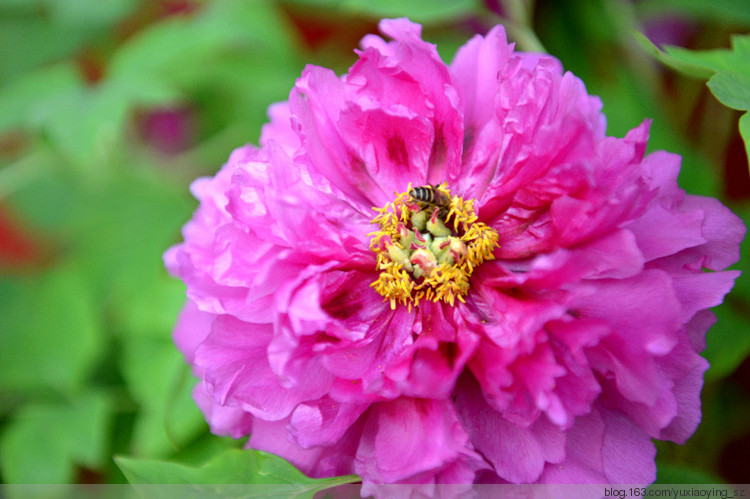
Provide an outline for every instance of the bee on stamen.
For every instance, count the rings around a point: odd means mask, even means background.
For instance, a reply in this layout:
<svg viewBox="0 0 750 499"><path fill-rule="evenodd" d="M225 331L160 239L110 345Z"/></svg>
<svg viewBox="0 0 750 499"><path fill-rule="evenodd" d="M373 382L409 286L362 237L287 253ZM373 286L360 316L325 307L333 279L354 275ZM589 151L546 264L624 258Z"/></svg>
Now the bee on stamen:
<svg viewBox="0 0 750 499"><path fill-rule="evenodd" d="M441 214L447 211L451 201L450 197L438 189L438 185L427 185L410 189L409 194L413 200L428 206L435 206L440 208Z"/></svg>

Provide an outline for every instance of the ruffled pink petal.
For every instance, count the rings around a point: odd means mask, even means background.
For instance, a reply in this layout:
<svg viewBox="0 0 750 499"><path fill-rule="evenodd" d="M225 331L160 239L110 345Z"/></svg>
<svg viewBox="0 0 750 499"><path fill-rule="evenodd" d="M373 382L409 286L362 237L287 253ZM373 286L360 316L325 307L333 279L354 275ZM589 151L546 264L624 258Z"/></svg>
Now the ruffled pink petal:
<svg viewBox="0 0 750 499"><path fill-rule="evenodd" d="M263 125L261 131L259 143L262 147L273 141L279 146L283 147L290 156L301 147L301 143L299 138L292 128L291 123L292 117L288 102L279 102L269 106L268 111L270 122Z"/></svg>
<svg viewBox="0 0 750 499"><path fill-rule="evenodd" d="M195 360L195 352L198 347L206 338L211 330L211 326L215 318L213 314L202 312L191 300L185 303L173 332L173 339L178 349L189 364L193 365Z"/></svg>
<svg viewBox="0 0 750 499"><path fill-rule="evenodd" d="M254 418L251 414L237 407L228 406L217 403L207 388L204 382L200 382L193 390L193 397L198 407L203 413L208 423L212 433L223 436L230 436L234 438L241 438L249 434L251 431Z"/></svg>
<svg viewBox="0 0 750 499"><path fill-rule="evenodd" d="M272 421L256 418L253 422L251 436L247 443L247 447L282 456L301 471L312 478L346 475L355 473L354 466L354 459L361 436L364 419L360 418L352 426L348 427L341 438L334 445L317 447L306 449L299 446L288 433L289 418L278 421Z"/></svg>
<svg viewBox="0 0 750 499"><path fill-rule="evenodd" d="M468 436L459 422L452 404L446 400L400 398L390 402L379 403L373 406L367 420L356 456L355 471L365 478L365 483L394 483L407 480L422 473L439 471L454 465L458 461L482 461L471 448ZM454 469L448 476L457 476Z"/></svg>
<svg viewBox="0 0 750 499"><path fill-rule="evenodd" d="M654 445L646 434L620 413L599 408L589 415L577 419L576 424L567 434L565 450L566 458L562 463L547 465L538 483L562 483L635 484L650 484L656 479L656 470L654 459L656 452Z"/></svg>
<svg viewBox="0 0 750 499"><path fill-rule="evenodd" d="M360 86L369 97L382 105L389 105L392 99L407 103L409 108L428 118L431 130L431 140L425 144L425 151L429 151L426 175L405 179L414 182L421 181L429 185L446 181L455 182L461 173L463 133L463 120L458 108L458 94L452 83L448 69L438 54L435 45L424 42L421 38L421 27L405 18L397 19L384 19L379 24L380 30L395 41L386 44L376 36L366 36L361 43L365 50L360 60L351 69L347 81ZM365 86L357 70L364 66L368 49L374 49L384 56L379 66L380 71L392 81L399 81L391 93L385 87L376 92L380 78L367 77ZM414 88L414 93L404 90Z"/></svg>
<svg viewBox="0 0 750 499"><path fill-rule="evenodd" d="M512 483L528 483L538 481L546 463L559 463L565 459L565 432L544 418L538 419L532 426L525 428L515 425L488 405L475 381L469 376L463 376L457 387L455 396L456 406L460 419L476 448L494 469L498 476Z"/></svg>
<svg viewBox="0 0 750 499"><path fill-rule="evenodd" d="M195 363L204 373L204 380L208 391L218 404L239 407L258 417L270 420L279 420L289 415L299 402L322 397L328 390L333 378L321 367L319 359L310 359L307 366L308 376L292 380L279 378L271 369L266 352L273 333L270 325L244 323L230 316L219 316L213 323L210 335L195 351Z"/></svg>
<svg viewBox="0 0 750 499"><path fill-rule="evenodd" d="M318 400L299 404L292 414L287 430L296 443L303 448L309 448L319 446L327 447L336 444L343 436L346 431L368 408L370 404L350 404L338 402L326 396Z"/></svg>
<svg viewBox="0 0 750 499"><path fill-rule="evenodd" d="M398 40L389 45L374 38L368 39L358 61L345 78L339 79L330 71L308 66L290 96L291 115L311 164L340 190L349 193L361 207L381 206L391 200L393 191L403 191L409 182L434 183L442 181L450 171L455 176L460 164L463 131L461 118L457 111L457 94L450 84L450 78L434 47L415 36L416 26L405 20L383 23L384 30Z"/></svg>
<svg viewBox="0 0 750 499"><path fill-rule="evenodd" d="M593 367L600 373L613 376L618 391L630 401L652 405L665 393L669 393L669 382L658 369L654 357L668 354L677 343L677 332L681 325L681 306L672 288L672 281L665 272L650 270L630 279L593 281L588 290L571 302L571 307L583 318L602 319L612 328L611 334L601 339L597 346L590 351L588 356Z"/></svg>
<svg viewBox="0 0 750 499"><path fill-rule="evenodd" d="M524 284L533 288L554 289L585 279L624 278L634 276L643 269L645 261L632 233L627 230L616 230L602 237L570 249L560 249L534 258L527 271L523 276Z"/></svg>

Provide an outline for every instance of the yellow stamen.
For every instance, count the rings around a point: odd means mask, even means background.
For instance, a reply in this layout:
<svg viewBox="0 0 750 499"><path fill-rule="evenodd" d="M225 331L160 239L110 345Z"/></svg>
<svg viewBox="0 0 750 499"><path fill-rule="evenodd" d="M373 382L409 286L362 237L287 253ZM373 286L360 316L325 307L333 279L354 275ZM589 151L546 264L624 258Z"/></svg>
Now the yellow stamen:
<svg viewBox="0 0 750 499"><path fill-rule="evenodd" d="M425 212L435 214L435 206L422 206L410 199L411 183L405 192L397 193L394 201L380 208L372 208L378 213L372 221L381 228L371 233L370 249L377 254L377 267L381 275L370 285L389 302L393 310L399 302L410 310L423 300L442 301L454 306L456 298L462 303L470 288L469 279L473 272L482 262L495 259L493 253L498 244L499 236L495 230L479 221L474 209L474 200L466 201L459 197L451 195L448 186L444 183L434 188L451 201L442 209L440 224L427 225L427 232L419 233L426 228L414 225L414 220L424 218L420 216L415 218L415 214ZM404 264L409 262L408 257L412 251L433 252L440 245L418 244L415 249L398 244L393 241L411 240L416 235L416 241L438 237L446 239L451 226L453 230L450 237L459 239L466 248L466 255L457 263L451 258L437 259L437 266L426 276L420 270L415 277L412 269L405 269ZM409 236L404 238L404 227ZM398 224L402 224L400 233ZM415 211L414 206L420 206ZM461 243L455 243L461 248Z"/></svg>

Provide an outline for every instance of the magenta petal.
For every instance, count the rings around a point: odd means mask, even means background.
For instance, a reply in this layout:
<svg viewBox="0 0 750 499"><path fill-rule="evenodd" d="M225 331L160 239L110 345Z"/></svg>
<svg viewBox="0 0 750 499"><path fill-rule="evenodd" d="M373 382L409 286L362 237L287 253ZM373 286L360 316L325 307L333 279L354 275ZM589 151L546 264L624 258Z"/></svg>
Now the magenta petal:
<svg viewBox="0 0 750 499"><path fill-rule="evenodd" d="M565 453L565 460L558 464L548 464L539 479L539 483L581 484L590 483L610 483L604 471L602 451L605 430L603 420L597 409L588 415L576 419L576 425L566 432Z"/></svg>
<svg viewBox="0 0 750 499"><path fill-rule="evenodd" d="M367 482L384 483L394 483L431 470L439 470L457 461L469 459L479 460L478 456L471 450L468 437L459 424L453 405L445 400L437 401L421 399L401 398L391 402L377 404L369 415L357 454L355 469L360 476L368 477Z"/></svg>
<svg viewBox="0 0 750 499"><path fill-rule="evenodd" d="M604 470L608 483L621 484L650 484L656 479L656 468L654 460L656 449L650 438L635 424L620 413L613 411L601 410L605 429L602 448L601 452Z"/></svg>
<svg viewBox="0 0 750 499"><path fill-rule="evenodd" d="M719 305L723 302L724 297L732 288L735 281L740 275L740 271L719 272L692 274L681 274L673 276L673 285L677 296L683 307L685 323L699 311Z"/></svg>
<svg viewBox="0 0 750 499"><path fill-rule="evenodd" d="M676 212L656 204L639 219L628 225L629 230L635 233L639 246L645 258L649 260L674 254L684 249L700 245L706 242L701 232L704 215L702 211Z"/></svg>
<svg viewBox="0 0 750 499"><path fill-rule="evenodd" d="M341 403L326 397L316 401L299 404L292 414L288 429L289 433L302 448L308 448L318 446L329 446L335 444L349 428L369 406L369 404L351 404Z"/></svg>
<svg viewBox="0 0 750 499"><path fill-rule="evenodd" d="M348 194L351 199L362 207L363 211L369 207L383 204L387 197L361 167L359 159L351 155L337 130L336 123L343 105L344 88L342 83L332 71L308 65L292 91L289 102L293 118L293 125L298 131L307 156L317 170L335 186Z"/></svg>
<svg viewBox="0 0 750 499"><path fill-rule="evenodd" d="M493 467L496 473L503 479L513 483L525 483L536 482L543 470L546 462L559 463L564 459L565 432L542 417L530 428L522 428L511 423L487 404L475 382L468 377L463 378L459 387L457 387L456 402L461 421L477 449Z"/></svg>
<svg viewBox="0 0 750 499"><path fill-rule="evenodd" d="M249 413L239 408L225 405L216 402L207 389L205 383L199 383L193 391L193 397L197 405L203 413L210 427L212 433L219 435L226 435L236 438L242 438L251 432L254 417Z"/></svg>
<svg viewBox="0 0 750 499"><path fill-rule="evenodd" d="M640 272L644 265L644 258L632 233L626 230L618 230L596 240L579 246L573 249L561 249L554 252L539 256L532 261L529 271L525 276L526 284L533 287L554 288L582 279L621 278L630 277Z"/></svg>
<svg viewBox="0 0 750 499"><path fill-rule="evenodd" d="M678 407L677 414L659 434L659 438L665 440L671 440L681 444L685 442L695 431L701 419L701 406L700 393L703 386L703 376L709 365L705 359L696 353L685 344L680 344L670 356L664 358L661 363L664 369L669 372L675 384L673 389Z"/></svg>
<svg viewBox="0 0 750 499"><path fill-rule="evenodd" d="M259 143L264 146L271 141L277 142L276 144L285 148L290 155L301 146L299 138L294 132L291 126L292 115L287 101L270 105L268 110L268 114L271 121L263 126Z"/></svg>
<svg viewBox="0 0 750 499"><path fill-rule="evenodd" d="M206 338L211 330L211 325L215 318L213 314L206 313L199 310L193 302L188 301L181 312L177 323L173 332L173 339L178 349L189 363L193 365L195 358L195 351L198 347Z"/></svg>
<svg viewBox="0 0 750 499"><path fill-rule="evenodd" d="M740 256L739 251L739 245L745 237L746 229L741 219L716 199L696 196L687 196L685 204L690 207L696 207L704 211L705 217L702 228L703 236L709 242L696 250L705 252L706 256L705 267L714 270L721 270L738 261Z"/></svg>
<svg viewBox="0 0 750 499"><path fill-rule="evenodd" d="M228 316L221 316L214 321L210 337L197 350L195 356L196 365L205 371L204 377L209 392L219 404L239 407L258 417L274 420L285 418L301 401L318 398L327 392L330 378L320 370L319 361L312 359L309 364L310 374L321 374L298 379L292 385L288 379L286 387L282 381L271 369L267 357L266 349L272 333L272 327L265 325L243 323Z"/></svg>
<svg viewBox="0 0 750 499"><path fill-rule="evenodd" d="M294 443L287 433L288 420L268 421L257 418L253 422L251 437L248 442L248 447L282 456L303 472L311 477L325 477L345 475L354 473L354 458L362 429L362 422L357 423L348 429L344 434L335 444L330 446L305 449Z"/></svg>
<svg viewBox="0 0 750 499"><path fill-rule="evenodd" d="M649 437L625 417L619 413L598 408L588 416L579 418L576 425L567 433L566 459L563 463L547 466L540 480L543 483L577 483L622 484L650 484L656 478L656 470L654 462L655 448Z"/></svg>
<svg viewBox="0 0 750 499"><path fill-rule="evenodd" d="M610 373L616 381L618 389L628 400L652 404L661 396L663 379L653 356L664 355L671 351L677 341L677 331L681 325L681 306L673 291L671 279L662 271L646 271L633 278L623 280L598 282L586 295L580 297L572 304L582 317L605 320L612 328L612 334L602 339L589 356L595 369L602 373Z"/></svg>

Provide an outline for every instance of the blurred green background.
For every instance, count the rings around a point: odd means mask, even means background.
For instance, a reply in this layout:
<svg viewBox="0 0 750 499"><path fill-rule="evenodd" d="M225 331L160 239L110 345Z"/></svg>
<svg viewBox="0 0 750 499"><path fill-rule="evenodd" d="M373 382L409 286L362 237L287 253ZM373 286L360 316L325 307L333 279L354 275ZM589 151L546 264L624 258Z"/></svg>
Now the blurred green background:
<svg viewBox="0 0 750 499"><path fill-rule="evenodd" d="M171 329L184 299L184 285L167 277L160 257L166 248L180 240L179 231L196 206L187 189L195 177L215 173L235 147L257 141L268 104L285 98L306 63L324 65L342 73L355 61L354 49L363 35L377 31L378 18L408 16L424 25L423 39L435 43L446 62L472 36L502 21L520 49L545 49L586 82L589 92L602 97L611 135L622 136L646 117L654 118L650 150L665 149L684 155L681 185L690 193L719 197L746 221L750 219L750 184L747 157L737 124L750 92L746 87L743 101L722 98L738 111L720 104L706 85L706 78L722 68L713 64L726 49L674 71L656 61L654 54L669 63L692 57L686 52L659 53L634 37L633 30L644 33L653 43L678 45L692 50L729 48L731 33L746 33L750 24L750 0L576 0L572 1L472 0L289 0L285 1L95 0L0 0L0 479L6 483L120 483L126 480L112 456L127 456L125 467L160 459L193 467L242 444L212 436L189 394L194 381L171 341ZM720 322L710 330L705 355L711 362L703 395L704 421L686 446L658 442L659 481L665 483L750 483L750 274L744 274L717 313Z"/></svg>

